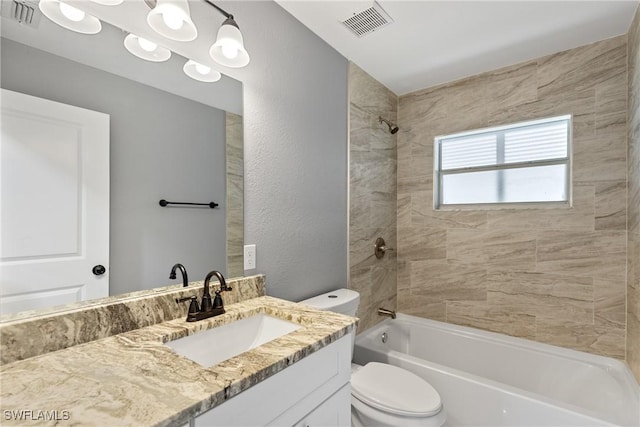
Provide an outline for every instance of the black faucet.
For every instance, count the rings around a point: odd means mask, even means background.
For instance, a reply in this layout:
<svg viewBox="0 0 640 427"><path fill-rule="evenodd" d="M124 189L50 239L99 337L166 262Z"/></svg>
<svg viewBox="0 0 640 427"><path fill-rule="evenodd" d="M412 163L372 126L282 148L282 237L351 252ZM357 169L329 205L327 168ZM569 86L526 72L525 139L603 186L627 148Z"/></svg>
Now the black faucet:
<svg viewBox="0 0 640 427"><path fill-rule="evenodd" d="M226 313L221 295L221 291L230 291L232 288L226 285L226 282L222 274L218 271L215 270L208 273L205 279L202 299L200 305L198 305L196 296L181 298L176 300L178 303L186 301L190 301L190 306L186 321L191 322L201 320ZM216 276L220 283L220 290L215 291L215 298L212 300L210 293L210 281L213 276Z"/></svg>
<svg viewBox="0 0 640 427"><path fill-rule="evenodd" d="M183 287L187 287L188 285L188 278L186 269L182 264L178 263L172 267L169 278L173 280L176 279L176 269L180 269L180 271L182 275L183 283Z"/></svg>
<svg viewBox="0 0 640 427"><path fill-rule="evenodd" d="M214 270L210 272L209 272L205 278L205 291L208 291L209 285L209 283L211 279L214 275L216 276L220 284L220 291L229 291L233 289L227 285L223 275L218 271Z"/></svg>

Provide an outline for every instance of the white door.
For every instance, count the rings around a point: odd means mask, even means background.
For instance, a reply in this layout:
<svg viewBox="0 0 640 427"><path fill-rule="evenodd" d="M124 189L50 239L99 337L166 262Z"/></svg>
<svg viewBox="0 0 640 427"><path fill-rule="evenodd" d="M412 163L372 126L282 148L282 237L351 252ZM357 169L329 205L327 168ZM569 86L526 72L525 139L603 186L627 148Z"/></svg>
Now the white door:
<svg viewBox="0 0 640 427"><path fill-rule="evenodd" d="M2 89L1 95L0 186L0 313L5 314L69 303L108 295L109 215L109 115Z"/></svg>

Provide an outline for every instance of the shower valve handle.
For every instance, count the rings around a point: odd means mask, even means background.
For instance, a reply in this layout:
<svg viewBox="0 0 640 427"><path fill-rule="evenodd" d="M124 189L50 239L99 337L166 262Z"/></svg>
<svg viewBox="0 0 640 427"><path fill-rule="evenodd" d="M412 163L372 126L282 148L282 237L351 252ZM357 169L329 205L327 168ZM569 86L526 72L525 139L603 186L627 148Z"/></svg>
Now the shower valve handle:
<svg viewBox="0 0 640 427"><path fill-rule="evenodd" d="M394 249L386 246L386 244L383 238L379 237L375 242L374 253L377 259L379 259L383 258L386 252L389 251L393 251Z"/></svg>

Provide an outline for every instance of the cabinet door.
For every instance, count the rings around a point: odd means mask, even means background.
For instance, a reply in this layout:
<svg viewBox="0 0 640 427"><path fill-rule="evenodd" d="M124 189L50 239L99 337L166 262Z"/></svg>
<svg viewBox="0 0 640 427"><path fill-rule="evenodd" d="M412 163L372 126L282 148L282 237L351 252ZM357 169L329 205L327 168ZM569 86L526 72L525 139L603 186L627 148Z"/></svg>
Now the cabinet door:
<svg viewBox="0 0 640 427"><path fill-rule="evenodd" d="M296 424L295 427L350 427L351 423L351 391L350 384L347 384L311 412Z"/></svg>

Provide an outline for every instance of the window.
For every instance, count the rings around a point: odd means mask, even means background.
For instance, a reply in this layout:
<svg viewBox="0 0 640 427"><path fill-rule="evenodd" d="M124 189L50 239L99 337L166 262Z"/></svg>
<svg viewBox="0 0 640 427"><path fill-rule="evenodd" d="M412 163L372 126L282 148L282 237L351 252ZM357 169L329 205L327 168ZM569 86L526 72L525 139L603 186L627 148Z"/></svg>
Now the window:
<svg viewBox="0 0 640 427"><path fill-rule="evenodd" d="M438 137L435 139L434 208L481 204L504 204L554 202L568 203L570 187L570 149L571 115L552 118Z"/></svg>

